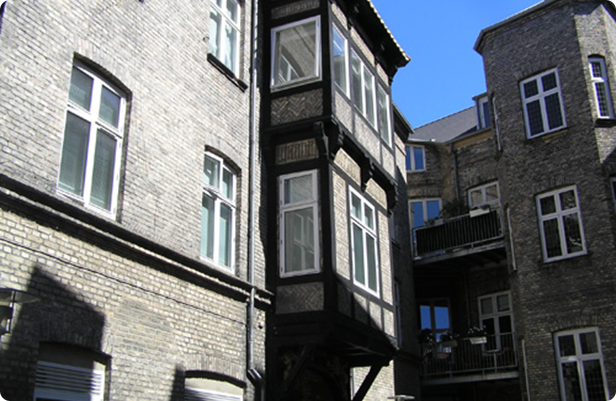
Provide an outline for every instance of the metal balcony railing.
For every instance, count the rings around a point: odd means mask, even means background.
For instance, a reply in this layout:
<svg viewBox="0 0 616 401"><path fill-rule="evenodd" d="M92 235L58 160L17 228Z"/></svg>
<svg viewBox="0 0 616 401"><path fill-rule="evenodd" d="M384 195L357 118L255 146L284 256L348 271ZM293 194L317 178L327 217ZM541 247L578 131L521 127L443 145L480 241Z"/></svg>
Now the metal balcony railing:
<svg viewBox="0 0 616 401"><path fill-rule="evenodd" d="M502 226L502 219L499 207L485 210L473 211L468 214L450 219L435 222L430 225L419 227L413 230L414 246L414 254L416 258L441 253L458 248L470 248L502 237L503 233Z"/></svg>
<svg viewBox="0 0 616 401"><path fill-rule="evenodd" d="M423 357L421 375L424 380L460 377L465 375L485 378L492 374L510 372L516 369L518 365L513 333L485 337L487 342L483 344L472 344L469 338L461 338L455 341L453 345L446 343L420 344Z"/></svg>

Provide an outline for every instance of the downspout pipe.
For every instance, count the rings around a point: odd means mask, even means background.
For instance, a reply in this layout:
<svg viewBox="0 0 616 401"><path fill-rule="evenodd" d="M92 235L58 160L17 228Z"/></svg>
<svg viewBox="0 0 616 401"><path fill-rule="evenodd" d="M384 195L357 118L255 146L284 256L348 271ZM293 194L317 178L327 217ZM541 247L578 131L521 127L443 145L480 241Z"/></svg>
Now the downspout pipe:
<svg viewBox="0 0 616 401"><path fill-rule="evenodd" d="M248 234L248 275L251 288L249 300L247 322L247 377L255 387L261 401L265 401L266 388L264 379L255 367L254 357L255 327L255 304L256 292L255 269L255 204L256 184L257 132L257 91L258 69L258 19L259 7L258 0L253 0L251 25L252 31L251 50L250 95L250 122L249 133L250 137L249 152L250 153L248 207L249 211Z"/></svg>

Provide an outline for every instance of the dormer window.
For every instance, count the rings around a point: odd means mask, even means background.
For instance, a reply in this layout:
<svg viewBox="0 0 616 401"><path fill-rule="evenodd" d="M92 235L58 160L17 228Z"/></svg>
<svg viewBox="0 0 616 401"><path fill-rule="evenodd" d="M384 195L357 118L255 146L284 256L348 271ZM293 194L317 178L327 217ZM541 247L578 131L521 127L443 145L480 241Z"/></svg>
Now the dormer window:
<svg viewBox="0 0 616 401"><path fill-rule="evenodd" d="M306 83L320 79L320 23L319 16L277 27L272 30L272 68L271 85L273 89L280 89L290 86Z"/></svg>

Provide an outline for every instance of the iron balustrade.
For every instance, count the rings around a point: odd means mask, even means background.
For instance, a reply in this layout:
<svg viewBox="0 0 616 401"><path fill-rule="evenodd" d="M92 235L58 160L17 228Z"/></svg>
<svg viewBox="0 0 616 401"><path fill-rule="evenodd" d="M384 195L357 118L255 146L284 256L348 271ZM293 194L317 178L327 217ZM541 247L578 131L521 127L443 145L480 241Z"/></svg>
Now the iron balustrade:
<svg viewBox="0 0 616 401"><path fill-rule="evenodd" d="M452 343L443 343L421 344L422 358L421 376L425 379L434 379L468 375L480 375L484 377L494 373L501 373L517 369L518 365L513 333L487 336L485 344L472 344L468 338L460 338Z"/></svg>
<svg viewBox="0 0 616 401"><path fill-rule="evenodd" d="M468 248L500 238L503 236L501 213L499 208L495 208L476 212L474 211L468 214L450 219L438 219L430 225L416 228L413 231L415 257L421 257L433 254L444 252L458 248Z"/></svg>

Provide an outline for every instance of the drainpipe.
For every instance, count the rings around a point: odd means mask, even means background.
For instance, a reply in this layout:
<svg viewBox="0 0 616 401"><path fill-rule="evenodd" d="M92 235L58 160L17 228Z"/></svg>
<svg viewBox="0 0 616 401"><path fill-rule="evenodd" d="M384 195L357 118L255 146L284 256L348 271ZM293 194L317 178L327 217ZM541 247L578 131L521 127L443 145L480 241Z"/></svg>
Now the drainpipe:
<svg viewBox="0 0 616 401"><path fill-rule="evenodd" d="M248 274L251 287L248 309L247 326L247 374L248 378L254 386L259 395L259 401L265 401L265 380L255 367L254 358L254 354L255 310L255 298L256 294L255 271L255 196L256 182L257 122L257 103L256 99L258 74L258 0L254 0L252 6L252 15L251 26L252 30L251 53L251 71L250 76L251 80L250 91L250 140L249 151L250 153L248 207L249 211L248 234Z"/></svg>
<svg viewBox="0 0 616 401"><path fill-rule="evenodd" d="M530 391L529 384L529 376L527 359L526 350L525 340L526 339L522 338L521 343L523 353L524 369L525 373L526 391L527 401L531 401Z"/></svg>

